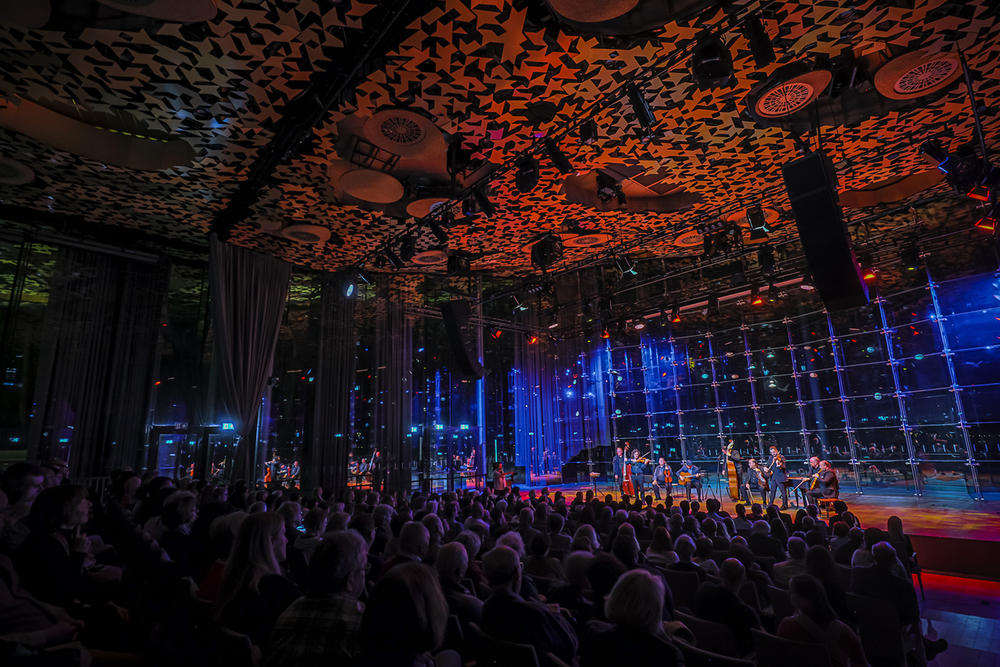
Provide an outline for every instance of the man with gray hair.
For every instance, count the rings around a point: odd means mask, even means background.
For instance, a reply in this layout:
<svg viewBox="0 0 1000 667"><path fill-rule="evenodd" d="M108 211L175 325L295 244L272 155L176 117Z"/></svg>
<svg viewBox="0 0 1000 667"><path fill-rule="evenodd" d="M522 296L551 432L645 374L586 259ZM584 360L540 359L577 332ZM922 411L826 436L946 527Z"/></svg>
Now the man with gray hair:
<svg viewBox="0 0 1000 667"><path fill-rule="evenodd" d="M787 586L792 577L807 573L806 566L806 560L807 545L805 541L798 537L789 537L788 544L789 559L783 562L775 564L773 569L775 583L780 585Z"/></svg>
<svg viewBox="0 0 1000 667"><path fill-rule="evenodd" d="M747 539L747 545L756 557L770 557L774 558L776 562L784 561L787 557L781 541L775 538L770 535L770 526L767 521L762 520L753 522L751 529L751 534Z"/></svg>
<svg viewBox="0 0 1000 667"><path fill-rule="evenodd" d="M720 567L720 584L708 582L702 584L698 590L695 602L695 615L705 620L726 624L733 629L741 655L745 655L754 649L752 629L760 629L760 619L756 611L744 602L740 597L740 590L747 581L745 568L741 562L734 558L727 558Z"/></svg>
<svg viewBox="0 0 1000 667"><path fill-rule="evenodd" d="M340 531L327 536L314 553L309 566L307 595L293 602L278 619L266 645L265 664L269 667L343 661L353 659L360 651L358 639L364 605L357 600L365 585L367 544L359 534L353 531Z"/></svg>
<svg viewBox="0 0 1000 667"><path fill-rule="evenodd" d="M532 645L539 654L544 655L550 652L567 664L573 663L579 641L571 624L571 618L568 612L557 605L546 605L539 602L526 601L519 595L522 581L521 566L517 553L508 547L498 546L483 556L483 565L493 593L483 606L481 627L485 633L502 640Z"/></svg>
<svg viewBox="0 0 1000 667"><path fill-rule="evenodd" d="M525 507L520 512L518 516L519 522L516 531L520 536L524 545L529 545L536 535L541 533L533 527L534 517L534 511L529 507Z"/></svg>
<svg viewBox="0 0 1000 667"><path fill-rule="evenodd" d="M449 608L449 613L458 617L465 632L470 622L481 623L483 603L468 590L461 582L466 573L469 561L465 546L455 541L441 546L435 561L435 566L443 592Z"/></svg>
<svg viewBox="0 0 1000 667"><path fill-rule="evenodd" d="M405 524L401 530L399 540L399 548L397 553L386 560L379 574L379 579L394 566L409 562L421 563L429 551L430 535L426 527L420 522L410 521Z"/></svg>

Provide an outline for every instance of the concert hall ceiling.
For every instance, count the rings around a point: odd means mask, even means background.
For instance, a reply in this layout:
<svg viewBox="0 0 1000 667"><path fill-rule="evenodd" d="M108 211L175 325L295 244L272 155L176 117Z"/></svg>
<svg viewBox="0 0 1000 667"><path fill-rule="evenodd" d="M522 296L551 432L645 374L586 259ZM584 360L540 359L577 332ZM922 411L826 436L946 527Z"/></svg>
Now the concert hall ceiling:
<svg viewBox="0 0 1000 667"><path fill-rule="evenodd" d="M1000 89L1000 28L996 2L975 0L640 2L637 11L664 15L663 23L614 37L615 17L582 25L570 19L580 12L610 13L636 2L464 0L394 2L234 0L155 0L127 13L130 3L107 0L44 0L26 11L20 0L0 0L0 218L25 224L43 222L66 232L105 229L104 235L197 255L211 229L235 242L320 271L362 264L372 271L387 244L398 255L403 235L412 234L414 259L403 270L439 271L446 254L471 256L472 268L506 276L534 273L529 246L546 234L562 234L564 257L552 268L601 259L626 249L639 259L700 254L700 226L720 218L742 221L746 208L759 202L772 219L772 241L795 235L780 168L809 145L829 152L838 171L849 221L951 192L919 147L935 138L955 154L978 144L957 53L962 49L973 72L988 145L997 149ZM734 75L724 86L703 91L690 70L691 49L707 30L720 35L732 54ZM466 188L478 184L495 208L493 216L455 202L446 241L416 221L456 195L473 202ZM741 25L756 10L774 47L776 62L758 68ZM511 169L491 180L488 172L511 162L529 147L537 148L538 184L520 192ZM656 119L652 132L644 133L622 85L635 80ZM548 136L570 161L573 173L561 174L540 144ZM625 204L597 198L598 177L620 185ZM579 129L588 119L597 122L594 142L582 142ZM678 20L668 16L667 4L692 9ZM330 110L313 117L309 113L325 100ZM338 82L350 84L323 101Z"/></svg>

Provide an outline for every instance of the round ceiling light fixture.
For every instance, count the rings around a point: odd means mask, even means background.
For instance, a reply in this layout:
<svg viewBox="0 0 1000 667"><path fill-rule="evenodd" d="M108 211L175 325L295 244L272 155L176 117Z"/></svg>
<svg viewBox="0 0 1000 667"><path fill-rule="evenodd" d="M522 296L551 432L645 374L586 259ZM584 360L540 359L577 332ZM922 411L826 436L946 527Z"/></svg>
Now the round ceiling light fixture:
<svg viewBox="0 0 1000 667"><path fill-rule="evenodd" d="M363 129L364 139L378 148L403 157L419 157L432 147L426 140L431 134L439 131L432 121L416 111L400 108L389 108L377 112L370 118L365 121Z"/></svg>
<svg viewBox="0 0 1000 667"><path fill-rule="evenodd" d="M415 254L412 260L413 263L420 266L433 266L443 264L448 262L448 254L446 250L442 249L431 249Z"/></svg>
<svg viewBox="0 0 1000 667"><path fill-rule="evenodd" d="M380 171L369 169L356 169L343 174L338 183L339 187L350 196L362 201L379 204L389 204L400 200L404 194L404 188L400 181L389 174Z"/></svg>
<svg viewBox="0 0 1000 667"><path fill-rule="evenodd" d="M289 226L282 230L281 235L285 238L303 244L319 244L325 242L331 238L331 230L317 225L303 224L295 224Z"/></svg>
<svg viewBox="0 0 1000 667"><path fill-rule="evenodd" d="M0 157L0 185L21 185L26 184L34 180L35 176L34 172L25 164L9 158Z"/></svg>
<svg viewBox="0 0 1000 667"><path fill-rule="evenodd" d="M767 118L779 118L791 115L805 108L817 98L826 88L832 79L832 73L826 70L814 70L777 83L778 84L766 91L756 100L755 109L758 115Z"/></svg>
<svg viewBox="0 0 1000 667"><path fill-rule="evenodd" d="M945 52L930 54L922 50L916 50L898 56L889 61L876 72L874 79L875 86L879 93L888 98L898 100L911 100L938 92L949 86L961 76L962 70L958 54Z"/></svg>

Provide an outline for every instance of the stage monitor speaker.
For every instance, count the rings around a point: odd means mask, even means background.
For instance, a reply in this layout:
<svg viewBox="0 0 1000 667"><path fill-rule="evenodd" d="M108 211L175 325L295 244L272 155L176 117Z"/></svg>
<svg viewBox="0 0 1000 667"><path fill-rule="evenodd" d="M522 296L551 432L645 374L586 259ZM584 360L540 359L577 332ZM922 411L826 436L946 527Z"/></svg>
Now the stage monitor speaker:
<svg viewBox="0 0 1000 667"><path fill-rule="evenodd" d="M834 311L862 306L869 303L868 288L863 279L842 214L837 192L838 186L836 173L828 156L821 152L813 152L786 164L782 168L785 183L800 238L814 284L827 310Z"/></svg>
<svg viewBox="0 0 1000 667"><path fill-rule="evenodd" d="M444 304L441 309L448 337L455 359L460 371L468 379L482 379L487 372L477 358L475 342L467 339L465 329L465 325L471 316L471 307L469 301L465 299L457 299Z"/></svg>

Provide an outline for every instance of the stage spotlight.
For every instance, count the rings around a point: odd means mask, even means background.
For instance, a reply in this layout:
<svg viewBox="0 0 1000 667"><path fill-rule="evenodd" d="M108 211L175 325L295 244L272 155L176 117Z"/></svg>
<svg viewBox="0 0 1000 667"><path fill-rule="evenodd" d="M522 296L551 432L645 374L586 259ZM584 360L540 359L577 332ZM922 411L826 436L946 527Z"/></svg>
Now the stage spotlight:
<svg viewBox="0 0 1000 667"><path fill-rule="evenodd" d="M411 236L405 236L402 240L400 245L399 256L404 262L408 262L412 260L416 253L416 239Z"/></svg>
<svg viewBox="0 0 1000 667"><path fill-rule="evenodd" d="M502 331L493 327L490 327L489 329L491 337L495 339L499 339L502 335Z"/></svg>
<svg viewBox="0 0 1000 667"><path fill-rule="evenodd" d="M711 90L728 84L733 74L733 60L728 46L717 36L711 33L707 33L699 38L692 52L691 69L696 82L701 90Z"/></svg>
<svg viewBox="0 0 1000 667"><path fill-rule="evenodd" d="M731 270L730 282L731 286L738 286L746 283L747 281L743 268L742 262L735 262Z"/></svg>
<svg viewBox="0 0 1000 667"><path fill-rule="evenodd" d="M1000 219L1000 202L988 210L980 220L975 223L976 227L985 231L992 233L996 232L998 225L998 219Z"/></svg>
<svg viewBox="0 0 1000 667"><path fill-rule="evenodd" d="M680 305L674 305L671 310L670 321L673 323L679 323L681 320L680 309Z"/></svg>
<svg viewBox="0 0 1000 667"><path fill-rule="evenodd" d="M776 58L772 43L758 14L754 13L747 16L743 23L743 33L748 42L757 69L761 69L774 62Z"/></svg>
<svg viewBox="0 0 1000 667"><path fill-rule="evenodd" d="M615 257L615 263L618 269L623 276L629 275L634 276L638 274L637 270L634 263L628 255L620 255Z"/></svg>
<svg viewBox="0 0 1000 667"><path fill-rule="evenodd" d="M558 312L554 309L549 315L547 323L547 328L551 330L559 327Z"/></svg>
<svg viewBox="0 0 1000 667"><path fill-rule="evenodd" d="M579 131L580 142L584 144L591 145L595 144L599 138L599 129L597 123L594 119L588 119L581 124Z"/></svg>
<svg viewBox="0 0 1000 667"><path fill-rule="evenodd" d="M708 297L708 301L705 309L702 314L715 313L719 312L719 298L717 294L713 294Z"/></svg>
<svg viewBox="0 0 1000 667"><path fill-rule="evenodd" d="M644 318L640 318L633 322L633 329L640 331L645 329L646 325Z"/></svg>
<svg viewBox="0 0 1000 667"><path fill-rule="evenodd" d="M968 197L976 200L985 202L989 201L990 195L989 189L984 183L977 183L968 194Z"/></svg>
<svg viewBox="0 0 1000 667"><path fill-rule="evenodd" d="M649 105L636 84L631 83L626 86L626 93L635 114L638 123L642 130L642 137L645 142L649 140L652 128L656 123L655 117Z"/></svg>
<svg viewBox="0 0 1000 667"><path fill-rule="evenodd" d="M523 304L519 298L515 295L511 295L509 299L511 306L512 312L516 314L518 312L527 311L527 306Z"/></svg>
<svg viewBox="0 0 1000 667"><path fill-rule="evenodd" d="M605 339L609 339L610 337L610 332L606 329L605 328L602 332L602 338Z"/></svg>
<svg viewBox="0 0 1000 667"><path fill-rule="evenodd" d="M599 200L604 203L610 202L612 197L616 197L620 205L626 205L626 199L622 189L621 184L603 172L598 169L596 178L597 182L597 192Z"/></svg>
<svg viewBox="0 0 1000 667"><path fill-rule="evenodd" d="M496 211L494 205L482 188L478 187L472 189L472 195L480 211L488 218L493 217Z"/></svg>
<svg viewBox="0 0 1000 667"><path fill-rule="evenodd" d="M354 297L356 290L356 286L355 281L349 278L345 278L343 284L343 290L345 297L350 298Z"/></svg>
<svg viewBox="0 0 1000 667"><path fill-rule="evenodd" d="M549 234L545 236L534 244L531 249L531 256L532 264L544 272L548 267L562 259L562 249L560 240L557 236Z"/></svg>
<svg viewBox="0 0 1000 667"><path fill-rule="evenodd" d="M432 219L428 223L431 231L438 241L443 246L447 246L449 241L449 235L436 220Z"/></svg>
<svg viewBox="0 0 1000 667"><path fill-rule="evenodd" d="M384 252L384 255L391 265L396 269L401 269L404 267L404 263L394 251L389 247L387 247Z"/></svg>
<svg viewBox="0 0 1000 667"><path fill-rule="evenodd" d="M546 138L543 143L546 152L550 160L557 169L563 174L569 174L574 171L572 165L569 160L561 150L556 142L550 138Z"/></svg>
<svg viewBox="0 0 1000 667"><path fill-rule="evenodd" d="M862 255L859 259L859 263L861 270L863 279L867 282L873 281L878 277L872 263L870 257L866 255Z"/></svg>
<svg viewBox="0 0 1000 667"><path fill-rule="evenodd" d="M937 168L947 175L950 165L948 164L951 157L950 153L936 140L932 140L924 143L921 147L920 153L928 156L937 163Z"/></svg>
<svg viewBox="0 0 1000 667"><path fill-rule="evenodd" d="M811 291L815 290L815 286L812 279L811 275L807 270L804 275L800 283L800 289L807 291Z"/></svg>
<svg viewBox="0 0 1000 667"><path fill-rule="evenodd" d="M769 276L775 272L776 267L773 248L768 245L763 245L758 249L757 256L759 266L762 275Z"/></svg>
<svg viewBox="0 0 1000 667"><path fill-rule="evenodd" d="M538 335L530 332L525 332L525 338L528 345L534 345L538 343L539 339Z"/></svg>
<svg viewBox="0 0 1000 667"><path fill-rule="evenodd" d="M751 305L762 305L764 302L760 294L759 287L755 284L751 286L750 298L749 301Z"/></svg>
<svg viewBox="0 0 1000 667"><path fill-rule="evenodd" d="M905 248L900 251L900 256L904 269L908 271L914 271L919 268L920 256L918 247L914 245Z"/></svg>
<svg viewBox="0 0 1000 667"><path fill-rule="evenodd" d="M746 213L751 232L750 236L751 240L755 240L766 239L772 230L770 226L767 224L766 217L760 204L757 204L747 209Z"/></svg>
<svg viewBox="0 0 1000 667"><path fill-rule="evenodd" d="M537 160L530 156L522 156L516 160L515 185L518 191L522 193L527 193L532 191L537 185L539 181L539 165Z"/></svg>

